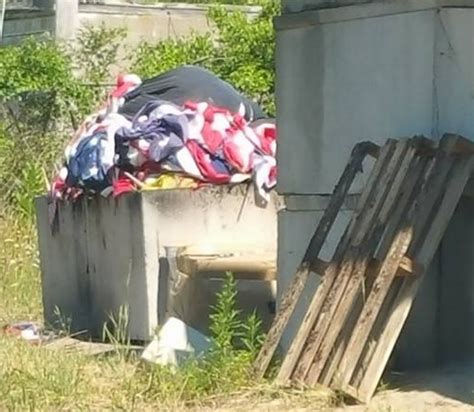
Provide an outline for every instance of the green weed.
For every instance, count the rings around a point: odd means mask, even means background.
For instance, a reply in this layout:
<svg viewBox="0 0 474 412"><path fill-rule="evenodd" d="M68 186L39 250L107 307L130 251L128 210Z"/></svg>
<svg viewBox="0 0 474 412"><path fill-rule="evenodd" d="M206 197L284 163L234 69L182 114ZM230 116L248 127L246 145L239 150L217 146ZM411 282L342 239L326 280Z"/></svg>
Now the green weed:
<svg viewBox="0 0 474 412"><path fill-rule="evenodd" d="M0 48L0 246L0 326L18 320L42 321L41 282L33 201L35 196L45 192L47 182L53 175L65 143L83 116L94 108L103 97L103 89L96 87L107 78L116 57L124 32L100 27L83 29L76 49L66 49L47 38L29 39L18 46ZM301 392L290 393L279 390L264 382L255 382L249 374L250 367L262 343L260 321L255 313L242 323L235 305L235 282L229 274L219 295L211 320L213 349L206 357L190 361L177 371L164 367L148 365L127 354L128 311L124 308L111 317L104 329L104 337L118 348L111 356L95 358L36 347L0 334L0 410L161 410L181 410L185 407L214 406L234 398L243 398L244 408L251 399L266 400L281 398L291 403L302 396ZM210 36L194 36L153 45L142 44L133 56L133 67L142 75L150 76L183 63L201 64L234 83L241 90L263 103L273 113L274 76L273 72L274 38L271 21L278 9L276 3L264 0L257 0L265 6L262 16L250 23L240 14L233 15L217 8L211 15L217 29L212 41ZM58 312L58 325L68 334L70 321ZM321 394L303 396L314 407Z"/></svg>

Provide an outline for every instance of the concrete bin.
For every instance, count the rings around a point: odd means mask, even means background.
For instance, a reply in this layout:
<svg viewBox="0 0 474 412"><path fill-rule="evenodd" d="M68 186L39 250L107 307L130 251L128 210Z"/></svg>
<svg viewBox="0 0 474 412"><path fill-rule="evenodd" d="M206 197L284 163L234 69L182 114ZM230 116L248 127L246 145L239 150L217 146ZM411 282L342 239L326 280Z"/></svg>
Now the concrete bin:
<svg viewBox="0 0 474 412"><path fill-rule="evenodd" d="M87 330L92 336L100 337L105 323L110 320L110 316L117 317L121 308L127 309L129 334L132 339L148 341L157 327L165 320L168 301L167 281L168 269L166 250L175 247L198 246L203 250L208 249L272 254L276 257L278 197L274 196L266 208L258 208L244 186L203 188L199 190L166 190L127 195L114 199L95 198L59 204L57 229L53 232L48 220L48 200L44 197L38 198L36 202L43 288L44 317L47 324L55 325L69 323L72 332ZM189 280L183 291L180 310L183 320L196 329L206 332L209 309L220 282L212 280ZM240 281L237 289L248 291L238 296L239 305L248 312L256 308L266 325L272 322L268 303L274 298L275 282Z"/></svg>

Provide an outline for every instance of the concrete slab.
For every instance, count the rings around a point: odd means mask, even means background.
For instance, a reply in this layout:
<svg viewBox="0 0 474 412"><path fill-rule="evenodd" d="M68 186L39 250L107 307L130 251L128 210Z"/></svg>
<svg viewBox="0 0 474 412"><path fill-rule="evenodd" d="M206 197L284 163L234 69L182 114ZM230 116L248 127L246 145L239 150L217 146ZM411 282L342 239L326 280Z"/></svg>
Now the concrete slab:
<svg viewBox="0 0 474 412"><path fill-rule="evenodd" d="M282 9L284 18L279 20L295 21L300 19L308 23L312 19L321 23L337 20L341 21L346 19L374 17L378 15L384 15L403 12L408 12L424 10L432 8L451 7L472 7L474 4L474 0L282 0ZM290 14L295 14L292 16L287 16Z"/></svg>

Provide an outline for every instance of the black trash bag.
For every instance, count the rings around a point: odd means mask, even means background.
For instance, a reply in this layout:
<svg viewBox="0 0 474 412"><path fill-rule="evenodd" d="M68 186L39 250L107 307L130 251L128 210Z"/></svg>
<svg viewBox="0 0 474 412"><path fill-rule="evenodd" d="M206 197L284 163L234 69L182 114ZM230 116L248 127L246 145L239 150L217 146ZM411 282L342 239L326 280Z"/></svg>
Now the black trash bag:
<svg viewBox="0 0 474 412"><path fill-rule="evenodd" d="M182 106L186 101L207 102L219 107L228 109L231 113L237 113L242 103L245 108L245 119L250 122L267 117L259 105L243 96L230 85L209 71L199 67L186 65L146 80L137 88L126 95L124 104L118 112L129 118L133 118L145 104L153 100L164 100Z"/></svg>

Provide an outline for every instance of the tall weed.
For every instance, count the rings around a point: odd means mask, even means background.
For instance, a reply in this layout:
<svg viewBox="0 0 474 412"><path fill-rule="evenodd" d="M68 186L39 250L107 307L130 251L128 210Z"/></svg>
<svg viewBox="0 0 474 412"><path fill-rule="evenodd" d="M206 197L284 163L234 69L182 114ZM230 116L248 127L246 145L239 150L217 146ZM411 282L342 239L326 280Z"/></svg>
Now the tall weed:
<svg viewBox="0 0 474 412"><path fill-rule="evenodd" d="M162 366L152 367L149 375L150 383L146 395L149 400L176 403L196 403L203 402L210 397L217 394L221 395L231 393L243 388L258 384L252 377L250 373L251 366L260 348L263 336L257 315L252 315L249 319L242 321L239 317L239 312L236 308L236 284L232 275L228 273L221 290L217 295L217 301L210 318L210 329L212 333L212 349L204 358L192 360L176 371Z"/></svg>

